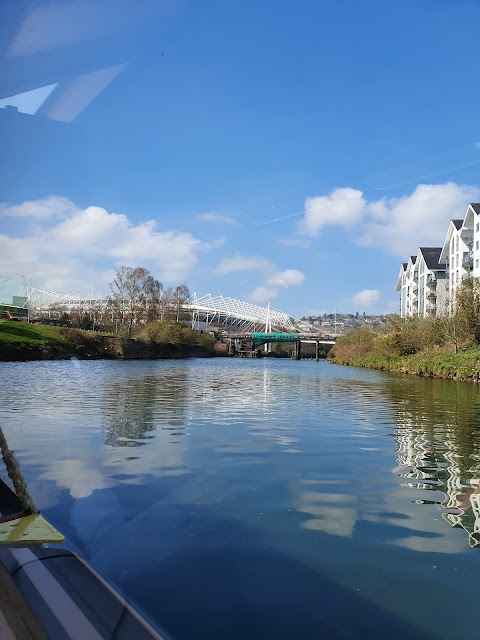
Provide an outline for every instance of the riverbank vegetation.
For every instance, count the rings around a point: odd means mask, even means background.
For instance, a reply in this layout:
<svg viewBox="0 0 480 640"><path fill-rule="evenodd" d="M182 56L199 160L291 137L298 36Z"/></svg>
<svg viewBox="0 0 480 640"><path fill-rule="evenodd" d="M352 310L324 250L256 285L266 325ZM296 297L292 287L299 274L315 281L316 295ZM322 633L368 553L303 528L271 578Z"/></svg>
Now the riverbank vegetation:
<svg viewBox="0 0 480 640"><path fill-rule="evenodd" d="M109 294L104 298L90 301L86 300L80 305L75 306L58 303L30 311L37 321L48 322L61 326L81 329L106 331L125 338L135 338L147 323L159 322L171 324L190 319L183 309L190 296L189 287L183 283L173 287L165 287L147 268L139 266L135 267L121 266L115 270L114 278L109 285Z"/></svg>
<svg viewBox="0 0 480 640"><path fill-rule="evenodd" d="M117 336L111 333L81 330L75 328L50 326L7 321L0 322L0 361L17 361L63 359L74 357L81 359L130 359L204 357L218 355L222 353L213 336L190 329L181 323L150 323L145 325L134 340Z"/></svg>
<svg viewBox="0 0 480 640"><path fill-rule="evenodd" d="M389 316L384 327L373 329L361 328L338 338L328 357L335 363L393 371L411 373L419 375L464 380L480 380L480 280L472 278L463 282L457 292L455 305L449 314L438 318L422 318L416 317L400 318L395 315Z"/></svg>

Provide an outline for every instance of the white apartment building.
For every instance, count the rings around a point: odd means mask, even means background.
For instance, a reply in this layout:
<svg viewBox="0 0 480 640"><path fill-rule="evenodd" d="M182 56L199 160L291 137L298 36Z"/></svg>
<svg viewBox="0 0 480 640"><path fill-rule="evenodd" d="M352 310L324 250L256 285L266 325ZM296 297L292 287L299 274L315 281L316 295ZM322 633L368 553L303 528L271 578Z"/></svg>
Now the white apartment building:
<svg viewBox="0 0 480 640"><path fill-rule="evenodd" d="M445 265L448 278L448 290L450 305L454 302L456 289L463 280L470 277L480 277L480 203L472 203L468 206L466 214L463 220L451 220L447 233L440 258L440 262Z"/></svg>
<svg viewBox="0 0 480 640"><path fill-rule="evenodd" d="M438 247L420 247L416 256L410 256L409 261L401 264L396 290L400 292L400 317L418 316L422 318L443 315L447 309L446 272L445 266L439 263L440 256L442 249Z"/></svg>
<svg viewBox="0 0 480 640"><path fill-rule="evenodd" d="M416 300L416 294L413 290L414 284L414 273L416 256L410 256L407 263L402 263L397 281L396 291L400 291L400 313L401 317L405 317L415 315L414 310L414 300Z"/></svg>
<svg viewBox="0 0 480 640"><path fill-rule="evenodd" d="M470 277L480 277L480 203L470 203L468 207L464 219L452 219L449 224L443 248L425 247L419 249L417 256L410 256L408 263L402 263L397 281L396 289L400 294L400 317L418 316L422 317L439 316L449 311L454 303L456 290L463 280Z"/></svg>
<svg viewBox="0 0 480 640"><path fill-rule="evenodd" d="M397 279L397 283L396 290L400 292L400 317L406 317L407 315L406 309L407 305L408 286L406 274L407 267L407 263L401 263L399 274Z"/></svg>
<svg viewBox="0 0 480 640"><path fill-rule="evenodd" d="M455 291L461 282L465 273L463 261L464 254L469 252L469 248L466 242L465 233L462 238L462 232L463 220L457 219L452 219L449 224L447 233L440 257L440 262L445 265L447 277L447 290L449 307L451 307L455 297Z"/></svg>

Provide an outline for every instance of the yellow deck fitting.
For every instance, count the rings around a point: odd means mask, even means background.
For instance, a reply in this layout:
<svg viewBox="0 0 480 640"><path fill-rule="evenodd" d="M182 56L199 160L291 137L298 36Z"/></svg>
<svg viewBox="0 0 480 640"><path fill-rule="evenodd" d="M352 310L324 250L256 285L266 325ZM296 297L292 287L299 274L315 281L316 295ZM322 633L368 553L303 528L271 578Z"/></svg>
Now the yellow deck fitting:
<svg viewBox="0 0 480 640"><path fill-rule="evenodd" d="M64 537L38 513L6 522L0 524L0 544L32 544L55 543L60 543L64 541Z"/></svg>

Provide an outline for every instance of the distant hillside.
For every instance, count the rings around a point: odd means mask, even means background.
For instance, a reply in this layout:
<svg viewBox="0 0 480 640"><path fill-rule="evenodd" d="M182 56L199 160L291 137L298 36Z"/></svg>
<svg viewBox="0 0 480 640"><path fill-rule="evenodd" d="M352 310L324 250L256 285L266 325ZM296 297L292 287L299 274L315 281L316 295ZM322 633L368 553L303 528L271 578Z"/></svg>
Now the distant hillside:
<svg viewBox="0 0 480 640"><path fill-rule="evenodd" d="M387 316L383 314L381 315L374 315L342 313L326 313L316 316L317 315L304 316L302 320L320 328L326 333L346 333L352 330L362 327L377 327L385 324Z"/></svg>

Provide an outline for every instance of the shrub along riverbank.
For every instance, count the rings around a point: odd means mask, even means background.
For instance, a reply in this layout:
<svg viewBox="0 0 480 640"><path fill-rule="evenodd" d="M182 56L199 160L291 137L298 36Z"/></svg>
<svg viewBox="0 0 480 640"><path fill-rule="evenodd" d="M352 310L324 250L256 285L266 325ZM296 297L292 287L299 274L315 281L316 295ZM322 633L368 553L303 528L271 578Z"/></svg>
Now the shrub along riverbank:
<svg viewBox="0 0 480 640"><path fill-rule="evenodd" d="M153 323L145 326L134 340L91 331L9 321L2 321L0 325L0 361L20 361L66 359L73 357L80 359L145 359L168 358L207 357L222 355L214 338L208 334L192 330L181 324L169 323Z"/></svg>
<svg viewBox="0 0 480 640"><path fill-rule="evenodd" d="M456 346L446 335L441 321L436 320L412 318L401 319L393 315L387 321L387 326L382 330L373 331L363 328L351 332L337 340L328 357L334 363L416 375L466 381L480 381L480 346L471 339Z"/></svg>
<svg viewBox="0 0 480 640"><path fill-rule="evenodd" d="M463 281L456 291L454 304L449 305L449 313L435 318L425 318L413 317L401 318L395 315L389 316L384 327L374 330L363 328L353 331L338 339L328 356L334 363L409 373L425 376L463 380L480 381L480 278L472 277Z"/></svg>

